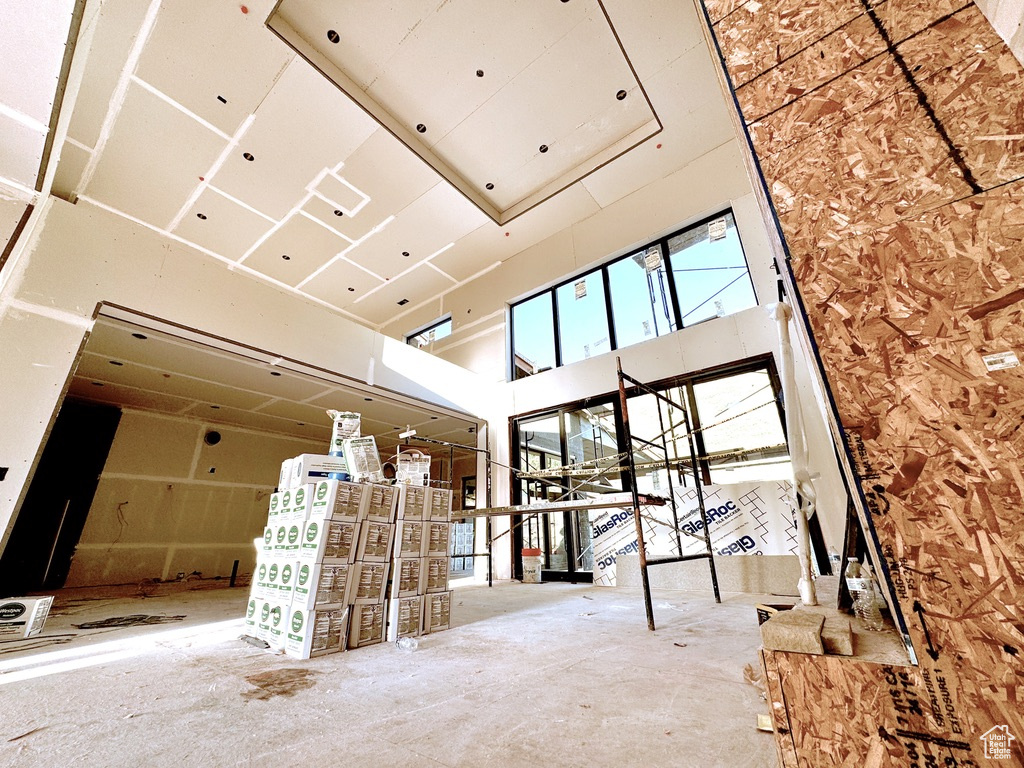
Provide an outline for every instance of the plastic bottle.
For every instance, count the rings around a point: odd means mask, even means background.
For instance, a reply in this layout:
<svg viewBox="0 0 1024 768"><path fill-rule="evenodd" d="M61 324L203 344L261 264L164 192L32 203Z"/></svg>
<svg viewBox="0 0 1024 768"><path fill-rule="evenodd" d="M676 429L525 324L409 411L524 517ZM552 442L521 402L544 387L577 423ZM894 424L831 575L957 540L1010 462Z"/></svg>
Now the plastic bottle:
<svg viewBox="0 0 1024 768"><path fill-rule="evenodd" d="M399 649L409 652L415 651L418 647L418 642L416 638L412 637L401 637L395 642Z"/></svg>
<svg viewBox="0 0 1024 768"><path fill-rule="evenodd" d="M879 593L870 566L865 564L862 569L866 578L866 589L862 590L854 604L855 614L864 621L865 628L871 631L884 631L885 623L882 618L879 603Z"/></svg>
<svg viewBox="0 0 1024 768"><path fill-rule="evenodd" d="M853 600L853 608L855 615L863 621L865 628L871 631L880 631L884 629L885 625L878 606L877 593L874 587L874 580L869 566L860 564L857 558L850 558L845 575L847 586Z"/></svg>

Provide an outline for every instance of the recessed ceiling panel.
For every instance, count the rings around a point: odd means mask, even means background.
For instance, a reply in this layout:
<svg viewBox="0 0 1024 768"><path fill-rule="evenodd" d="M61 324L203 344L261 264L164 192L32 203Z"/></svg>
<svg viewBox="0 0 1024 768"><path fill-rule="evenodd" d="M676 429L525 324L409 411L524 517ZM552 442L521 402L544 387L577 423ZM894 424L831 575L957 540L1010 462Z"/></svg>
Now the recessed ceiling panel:
<svg viewBox="0 0 1024 768"><path fill-rule="evenodd" d="M166 2L161 5L155 24L136 70L138 76L231 136L247 116L255 111L270 87L293 56L291 51L266 35L260 19L239 4L227 2L204 3L200 13L194 4L180 2ZM188 39L188 45L181 45L183 39Z"/></svg>
<svg viewBox="0 0 1024 768"><path fill-rule="evenodd" d="M52 191L54 195L67 199L77 193L82 174L91 156L89 152L65 140L60 149L60 155L56 172L53 180Z"/></svg>
<svg viewBox="0 0 1024 768"><path fill-rule="evenodd" d="M248 267L279 281L295 286L342 251L351 246L349 242L320 224L299 213L290 218L257 247L244 263Z"/></svg>
<svg viewBox="0 0 1024 768"><path fill-rule="evenodd" d="M95 402L106 403L120 406L175 414L180 413L189 407L193 401L160 393L156 393L121 385L75 377L68 388L68 396Z"/></svg>
<svg viewBox="0 0 1024 768"><path fill-rule="evenodd" d="M240 259L275 223L255 213L241 204L207 188L202 193L173 231L179 236L232 260Z"/></svg>
<svg viewBox="0 0 1024 768"><path fill-rule="evenodd" d="M498 5L462 0L439 3L393 4L387 7L351 0L315 3L310 0L282 0L268 20L268 25L308 61L498 223L509 221L660 131L660 123L600 2L511 2ZM494 50L510 52L495 58Z"/></svg>
<svg viewBox="0 0 1024 768"><path fill-rule="evenodd" d="M156 226L163 227L169 224L223 149L224 139L137 84L132 84L129 89L100 163L85 191L90 197Z"/></svg>

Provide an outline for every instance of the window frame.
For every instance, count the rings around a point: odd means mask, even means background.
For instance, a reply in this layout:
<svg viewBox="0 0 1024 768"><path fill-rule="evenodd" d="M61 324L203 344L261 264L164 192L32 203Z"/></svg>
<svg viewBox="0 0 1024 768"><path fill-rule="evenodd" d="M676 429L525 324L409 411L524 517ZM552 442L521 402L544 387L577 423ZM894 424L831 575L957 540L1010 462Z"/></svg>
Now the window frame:
<svg viewBox="0 0 1024 768"><path fill-rule="evenodd" d="M405 343L418 349L423 349L430 344L434 343L437 339L433 340L422 346L413 343L413 339L447 324L451 325L452 321L452 316L450 313L442 317L406 334L404 338ZM443 339L452 334L450 330L448 334Z"/></svg>
<svg viewBox="0 0 1024 768"><path fill-rule="evenodd" d="M678 332L717 318L711 317L686 326L682 320L677 286L669 252L669 241L677 236L706 225L715 220L731 215L754 300L754 306L760 305L757 288L751 275L750 266L736 220L734 209L730 206L676 230L619 254L594 267L589 268L564 279L544 289L533 293L508 305L508 328L507 381L513 381L528 377L533 374L518 376L515 362L516 348L514 314L517 307L545 295L549 295L552 308L552 332L554 340L554 369L564 366L560 337L557 292L564 287L596 273L601 273L609 341L609 351L620 349L615 327L615 316L612 297L610 268L615 265L655 246L659 248L668 278L668 298L672 315L671 324L674 328L666 334Z"/></svg>

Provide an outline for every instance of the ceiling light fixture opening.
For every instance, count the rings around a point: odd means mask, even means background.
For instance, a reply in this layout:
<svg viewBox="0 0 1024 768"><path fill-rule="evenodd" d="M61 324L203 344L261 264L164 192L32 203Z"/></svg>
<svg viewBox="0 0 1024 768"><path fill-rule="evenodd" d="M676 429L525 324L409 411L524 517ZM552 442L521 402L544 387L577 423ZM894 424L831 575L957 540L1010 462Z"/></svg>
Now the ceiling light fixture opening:
<svg viewBox="0 0 1024 768"><path fill-rule="evenodd" d="M208 218L205 214L201 213L197 213L197 218L204 221Z"/></svg>
<svg viewBox="0 0 1024 768"><path fill-rule="evenodd" d="M622 101L620 100L624 100L627 96L627 91L625 90L619 90L616 94L616 99Z"/></svg>
<svg viewBox="0 0 1024 768"><path fill-rule="evenodd" d="M340 35L334 30L332 29L327 31L327 38L331 43L336 44L340 42Z"/></svg>
<svg viewBox="0 0 1024 768"><path fill-rule="evenodd" d="M421 123L416 126L416 130L420 133L425 133L427 129L425 125Z"/></svg>

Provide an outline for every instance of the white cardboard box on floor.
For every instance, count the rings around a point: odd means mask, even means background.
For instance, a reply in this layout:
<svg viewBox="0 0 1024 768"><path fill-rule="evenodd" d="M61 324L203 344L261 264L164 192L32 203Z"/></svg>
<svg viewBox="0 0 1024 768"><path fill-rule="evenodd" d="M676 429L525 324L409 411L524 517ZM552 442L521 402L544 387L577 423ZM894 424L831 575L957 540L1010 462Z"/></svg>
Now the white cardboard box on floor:
<svg viewBox="0 0 1024 768"><path fill-rule="evenodd" d="M399 637L416 636L422 634L423 606L424 598L420 596L396 598L389 601L387 632L386 637L389 642L395 642Z"/></svg>
<svg viewBox="0 0 1024 768"><path fill-rule="evenodd" d="M327 606L341 607L348 604L352 567L349 562L335 563L312 563L299 560L297 563L298 567L292 601L292 609L300 607L308 609L313 608L323 609Z"/></svg>
<svg viewBox="0 0 1024 768"><path fill-rule="evenodd" d="M276 601L271 603L268 624L268 630L264 639L273 650L283 650L285 646L286 633L285 633L289 610L289 604L281 601Z"/></svg>
<svg viewBox="0 0 1024 768"><path fill-rule="evenodd" d="M451 591L425 595L425 602L423 612L423 630L424 634L449 629L450 623Z"/></svg>
<svg viewBox="0 0 1024 768"><path fill-rule="evenodd" d="M396 525L396 540L395 553L396 557L422 557L422 549L424 522L420 519L413 520L399 519Z"/></svg>
<svg viewBox="0 0 1024 768"><path fill-rule="evenodd" d="M372 484L365 487L363 507L365 511L365 519L386 522L394 522L396 514L398 499L398 490L393 486L387 486L376 484Z"/></svg>
<svg viewBox="0 0 1024 768"><path fill-rule="evenodd" d="M429 497L426 503L429 505L429 513L423 516L432 520L443 521L450 521L451 516L452 494L450 489L432 488L428 489Z"/></svg>
<svg viewBox="0 0 1024 768"><path fill-rule="evenodd" d="M437 593L447 591L448 587L448 577L449 561L448 557L428 557L423 559L422 567L424 571L422 578L423 587L423 591L427 593Z"/></svg>
<svg viewBox="0 0 1024 768"><path fill-rule="evenodd" d="M348 631L349 614L350 610L347 606L324 610L312 609L294 605L289 613L284 649L286 655L296 658L304 659L345 650Z"/></svg>
<svg viewBox="0 0 1024 768"><path fill-rule="evenodd" d="M404 484L396 486L399 495L397 513L398 519L411 520L422 520L429 515L429 507L426 506L428 489L422 486L413 486Z"/></svg>
<svg viewBox="0 0 1024 768"><path fill-rule="evenodd" d="M365 490L365 485L349 482L329 479L319 481L312 487L310 504L309 519L330 519L342 521L355 522L360 521Z"/></svg>
<svg viewBox="0 0 1024 768"><path fill-rule="evenodd" d="M352 606L352 615L350 626L348 648L354 648L383 642L385 623L385 603L358 605Z"/></svg>
<svg viewBox="0 0 1024 768"><path fill-rule="evenodd" d="M353 566L350 576L352 583L349 594L349 601L355 605L376 604L383 604L389 568L389 562L356 562Z"/></svg>
<svg viewBox="0 0 1024 768"><path fill-rule="evenodd" d="M450 543L451 523L433 520L423 523L423 532L422 553L423 557L434 556L445 556L449 554Z"/></svg>
<svg viewBox="0 0 1024 768"><path fill-rule="evenodd" d="M20 640L35 636L41 632L53 602L52 596L38 598L6 598L0 601L0 641Z"/></svg>
<svg viewBox="0 0 1024 768"><path fill-rule="evenodd" d="M293 458L291 487L296 488L309 483L315 483L322 479L329 479L330 474L348 474L348 468L345 457L336 456L310 454L302 454Z"/></svg>
<svg viewBox="0 0 1024 768"><path fill-rule="evenodd" d="M350 562L355 558L356 547L358 543L358 523L343 521L313 519L305 523L299 555L299 559L312 562L327 559Z"/></svg>
<svg viewBox="0 0 1024 768"><path fill-rule="evenodd" d="M394 523L368 518L360 523L359 540L356 556L356 561L373 562L384 562L391 558L391 547L395 530Z"/></svg>
<svg viewBox="0 0 1024 768"><path fill-rule="evenodd" d="M423 559L418 557L404 557L394 559L394 570L392 578L391 598L421 595L425 591L422 580L423 572Z"/></svg>
<svg viewBox="0 0 1024 768"><path fill-rule="evenodd" d="M298 564L296 560L291 559L280 562L280 567L278 575L276 600L281 604L287 606L291 602Z"/></svg>
<svg viewBox="0 0 1024 768"><path fill-rule="evenodd" d="M292 489L292 503L288 517L288 519L299 523L300 527L308 517L308 507L312 489L312 485L308 484L304 484Z"/></svg>
<svg viewBox="0 0 1024 768"><path fill-rule="evenodd" d="M279 556L288 559L297 559L300 553L301 541L303 532L304 522L293 519L285 523L280 527L285 529L285 540L283 550L278 551L275 545L275 550Z"/></svg>
<svg viewBox="0 0 1024 768"><path fill-rule="evenodd" d="M253 637L257 636L258 611L262 602L257 596L251 593L247 605L244 621L244 634Z"/></svg>

